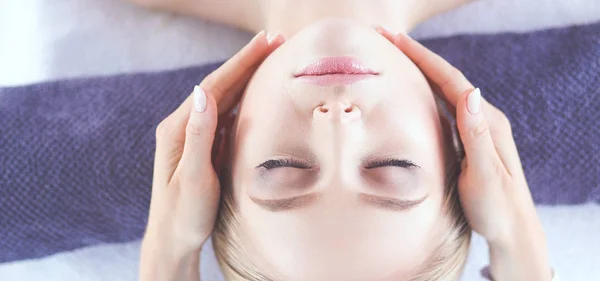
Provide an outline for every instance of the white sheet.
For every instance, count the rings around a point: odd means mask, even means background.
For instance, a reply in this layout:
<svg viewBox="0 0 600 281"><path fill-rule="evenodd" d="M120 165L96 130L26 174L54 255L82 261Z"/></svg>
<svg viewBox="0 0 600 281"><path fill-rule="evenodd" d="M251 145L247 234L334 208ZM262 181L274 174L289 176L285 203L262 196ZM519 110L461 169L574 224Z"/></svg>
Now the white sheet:
<svg viewBox="0 0 600 281"><path fill-rule="evenodd" d="M229 28L169 14L148 12L130 5L123 0L0 0L0 86L25 84L68 77L170 69L226 59L242 46L252 35ZM552 26L560 26L594 21L600 19L600 1L596 0L478 0L460 9L433 19L420 27L413 33L417 37L427 37L470 32L524 31Z"/></svg>
<svg viewBox="0 0 600 281"><path fill-rule="evenodd" d="M73 77L171 69L226 59L248 40L251 35L225 27L173 15L143 11L118 0L0 0L0 86L17 85ZM531 1L509 0L480 0L453 12L438 17L419 27L412 35L420 38L464 33L510 31L526 31L555 26L563 26L600 20L600 0L545 0ZM560 273L563 280L591 281L600 280L600 206L594 205L542 207L538 209L547 232L552 263ZM0 280L91 280L136 280L139 242L95 246L36 260L21 261L0 265ZM487 262L486 245L480 237L475 237L463 280L480 280L479 271ZM201 265L203 281L221 280L211 249L208 245L204 251Z"/></svg>
<svg viewBox="0 0 600 281"><path fill-rule="evenodd" d="M600 240L597 235L600 231L600 206L589 204L577 206L551 206L538 207L538 212L546 231L550 252L550 261L563 280L582 281L600 281ZM139 255L139 241L129 243L94 246L37 260L21 261L0 265L0 280L33 280L62 281L66 280L99 281L108 280L117 281L136 280ZM484 240L476 234L472 242L470 254L463 278L464 281L483 280L480 275L481 268L488 264L487 247ZM203 281L223 281L218 269L211 245L206 245L203 250L201 260L201 272Z"/></svg>

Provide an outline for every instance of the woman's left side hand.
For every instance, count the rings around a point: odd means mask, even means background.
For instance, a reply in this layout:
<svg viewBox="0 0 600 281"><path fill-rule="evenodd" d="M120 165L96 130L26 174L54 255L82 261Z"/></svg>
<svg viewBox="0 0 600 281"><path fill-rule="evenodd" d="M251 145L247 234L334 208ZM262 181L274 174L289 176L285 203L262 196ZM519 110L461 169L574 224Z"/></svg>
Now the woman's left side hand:
<svg viewBox="0 0 600 281"><path fill-rule="evenodd" d="M549 281L552 275L548 262L548 254L545 236L542 225L537 215L533 200L527 184L511 129L510 123L504 113L481 97L479 89L475 89L462 73L442 58L406 35L391 35L382 29L378 30L410 58L429 80L439 95L447 101L451 111L455 112L457 126L466 153L458 183L458 189L462 207L471 227L487 240L490 250L490 270L494 280L527 281Z"/></svg>
<svg viewBox="0 0 600 281"><path fill-rule="evenodd" d="M160 123L156 131L156 147L152 193L147 229L142 244L140 263L140 280L199 280L199 273L198 269L200 248L212 233L220 200L220 190L219 181L212 164L212 153L219 113L227 113L232 106L236 104L244 88L256 69L265 58L284 41L280 35L269 40L262 31L254 37L243 49L214 72L207 76L179 108Z"/></svg>

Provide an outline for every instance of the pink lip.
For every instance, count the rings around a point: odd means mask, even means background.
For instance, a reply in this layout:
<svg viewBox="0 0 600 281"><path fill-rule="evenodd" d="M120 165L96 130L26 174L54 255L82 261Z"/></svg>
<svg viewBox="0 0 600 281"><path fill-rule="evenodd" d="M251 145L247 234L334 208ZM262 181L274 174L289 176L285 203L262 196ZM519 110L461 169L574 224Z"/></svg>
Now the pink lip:
<svg viewBox="0 0 600 281"><path fill-rule="evenodd" d="M294 77L303 79L308 82L322 86L335 85L348 85L364 79L380 74L375 71L362 65L357 59L350 57L326 57L309 65L300 72L294 75Z"/></svg>

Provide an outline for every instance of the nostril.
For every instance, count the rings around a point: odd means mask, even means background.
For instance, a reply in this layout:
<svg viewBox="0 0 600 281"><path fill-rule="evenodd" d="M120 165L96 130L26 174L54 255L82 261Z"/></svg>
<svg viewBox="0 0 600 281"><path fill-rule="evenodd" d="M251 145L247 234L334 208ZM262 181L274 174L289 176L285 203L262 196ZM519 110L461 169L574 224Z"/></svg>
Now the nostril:
<svg viewBox="0 0 600 281"><path fill-rule="evenodd" d="M351 107L349 107L345 109L344 112L349 113L353 111L353 108Z"/></svg>
<svg viewBox="0 0 600 281"><path fill-rule="evenodd" d="M329 110L326 106L322 105L320 106L319 107L320 112L325 113L327 113Z"/></svg>

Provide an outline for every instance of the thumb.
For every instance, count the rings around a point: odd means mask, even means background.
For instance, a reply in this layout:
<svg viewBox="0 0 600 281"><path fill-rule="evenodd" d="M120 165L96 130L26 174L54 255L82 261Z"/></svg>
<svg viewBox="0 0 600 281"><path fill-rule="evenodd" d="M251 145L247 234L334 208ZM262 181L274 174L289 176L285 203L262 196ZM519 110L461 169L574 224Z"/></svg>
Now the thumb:
<svg viewBox="0 0 600 281"><path fill-rule="evenodd" d="M483 112L482 102L483 102L479 88L477 88L461 98L457 105L457 125L461 139L463 143L466 158L468 166L476 169L476 174L480 176L484 179L490 179L491 174L497 172L496 170L499 159L490 132L489 125Z"/></svg>
<svg viewBox="0 0 600 281"><path fill-rule="evenodd" d="M211 156L213 144L217 126L218 114L216 103L213 97L209 95L199 86L195 86L192 96L193 104L186 127L185 134L185 139L183 151L179 166L183 179L196 182L204 176L207 169L212 169Z"/></svg>

